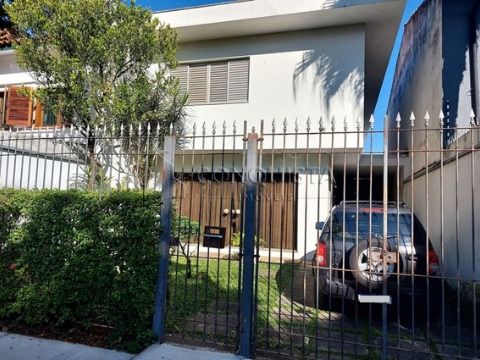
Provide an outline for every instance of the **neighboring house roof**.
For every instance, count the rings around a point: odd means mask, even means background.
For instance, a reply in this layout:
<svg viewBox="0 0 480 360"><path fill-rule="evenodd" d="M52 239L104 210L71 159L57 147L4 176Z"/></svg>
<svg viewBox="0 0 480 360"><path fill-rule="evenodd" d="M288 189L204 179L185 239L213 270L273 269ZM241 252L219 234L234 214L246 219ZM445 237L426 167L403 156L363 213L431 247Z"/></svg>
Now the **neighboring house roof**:
<svg viewBox="0 0 480 360"><path fill-rule="evenodd" d="M0 49L11 48L15 42L15 36L13 30L9 28L2 28L4 29L0 29Z"/></svg>

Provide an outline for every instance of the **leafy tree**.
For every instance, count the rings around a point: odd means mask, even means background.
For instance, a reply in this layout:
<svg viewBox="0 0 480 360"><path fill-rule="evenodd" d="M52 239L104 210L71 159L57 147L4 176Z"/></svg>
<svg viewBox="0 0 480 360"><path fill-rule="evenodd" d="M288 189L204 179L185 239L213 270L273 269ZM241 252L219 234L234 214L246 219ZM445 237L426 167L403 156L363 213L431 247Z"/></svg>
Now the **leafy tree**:
<svg viewBox="0 0 480 360"><path fill-rule="evenodd" d="M178 95L177 82L167 74L176 66L177 35L175 31L168 26L159 23L148 10L136 5L133 0L128 4L121 0L17 0L6 6L19 38L16 50L19 65L31 72L41 86L34 94L51 110L61 115L64 123L72 125L88 138L86 155L94 176L101 161L96 154L98 145L93 128L97 126L123 125L127 130L131 124L137 132L139 142L143 141L142 133L146 133L148 123L160 123L164 134L172 124L181 124L184 115L183 108L187 98ZM139 164L132 160L133 168L140 168ZM145 164L145 159L137 158ZM148 145L139 143L139 147Z"/></svg>

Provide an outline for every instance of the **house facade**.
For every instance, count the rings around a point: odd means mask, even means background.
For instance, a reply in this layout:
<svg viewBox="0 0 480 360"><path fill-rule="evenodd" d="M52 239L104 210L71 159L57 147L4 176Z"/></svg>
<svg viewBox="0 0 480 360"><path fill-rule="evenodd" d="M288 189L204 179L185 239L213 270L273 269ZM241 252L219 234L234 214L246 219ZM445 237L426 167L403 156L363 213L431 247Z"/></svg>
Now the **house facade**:
<svg viewBox="0 0 480 360"><path fill-rule="evenodd" d="M179 65L173 74L179 79L180 91L189 94L187 128L204 137L187 145L177 163L177 168L199 173L235 172L230 168L225 170L224 158L212 156L208 161L197 155L198 163L185 155L188 151L204 154L203 150L230 152L235 164L242 167L243 128L245 120L248 133L254 130L262 137L262 171L269 174L263 184L267 195L259 213L268 214L269 219L259 219L259 236L276 248L281 247L303 255L314 249L317 241L316 221L326 219L331 209L336 185L342 181L345 161L349 177L354 178L356 157L364 147L364 130L369 128L368 120L374 109L404 6L404 1L388 0L343 0L331 1L303 0L292 2L269 0L253 0L161 12L153 15L178 31L180 42L178 55ZM177 190L177 206L191 203L191 194L216 193L207 184L205 190L194 180L182 181L182 190ZM230 228L231 216L221 216L233 210L219 204L213 209L215 225ZM222 127L230 134L233 123L237 125L238 136L221 137ZM187 216L192 211L188 204L181 212ZM293 201L272 201L290 196ZM273 234L266 231L270 227L277 229ZM339 179L334 179L338 168ZM320 128L324 133L316 136Z"/></svg>
<svg viewBox="0 0 480 360"><path fill-rule="evenodd" d="M456 1L452 0L426 0L406 25L396 69L389 106L391 128L397 128L396 114L402 117L399 148L409 152L408 167L404 173L404 199L414 211L428 232L430 239L438 254L446 254L444 262L444 275L455 277L459 275L466 278L479 275L473 270L480 265L479 248L476 240L480 235L480 225L477 219L480 209L480 196L476 184L480 175L478 163L480 156L477 150L480 143L478 120L480 100L479 81L480 59L478 51L480 40L478 29L480 25L480 2L475 0ZM395 138L391 137L390 144L394 149L397 145ZM411 118L412 111L416 119Z"/></svg>
<svg viewBox="0 0 480 360"><path fill-rule="evenodd" d="M297 118L304 130L307 117L317 120L322 116L328 123L334 115L342 127L345 117L349 126L355 129L359 119L362 127L373 112L403 10L404 2L395 0L325 0L321 1L303 0L291 3L268 0L254 0L170 11L154 14L159 20L170 25L178 31L181 43L178 55L180 65L176 72L179 77L182 88L190 94L190 120L210 124L215 120L228 122L248 120L250 125L259 128L260 118L270 122L275 118L279 124L286 118L290 120ZM222 77L222 67L228 67L228 77ZM228 88L219 88L222 82L228 82ZM292 129L294 121L290 121Z"/></svg>

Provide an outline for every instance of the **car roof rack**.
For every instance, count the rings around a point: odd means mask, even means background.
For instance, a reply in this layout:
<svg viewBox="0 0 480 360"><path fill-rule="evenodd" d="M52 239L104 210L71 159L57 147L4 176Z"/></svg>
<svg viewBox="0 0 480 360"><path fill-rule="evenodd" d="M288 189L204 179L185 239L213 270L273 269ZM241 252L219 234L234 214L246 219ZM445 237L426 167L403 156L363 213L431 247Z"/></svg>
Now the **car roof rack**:
<svg viewBox="0 0 480 360"><path fill-rule="evenodd" d="M341 201L338 206L343 206L344 204L350 206L356 206L358 202L358 205L363 207L367 206L378 207L383 207L383 201L366 201L364 200L360 201L352 200L349 200L345 201ZM397 207L397 205L402 208L406 207L406 204L403 202L388 201L388 207Z"/></svg>

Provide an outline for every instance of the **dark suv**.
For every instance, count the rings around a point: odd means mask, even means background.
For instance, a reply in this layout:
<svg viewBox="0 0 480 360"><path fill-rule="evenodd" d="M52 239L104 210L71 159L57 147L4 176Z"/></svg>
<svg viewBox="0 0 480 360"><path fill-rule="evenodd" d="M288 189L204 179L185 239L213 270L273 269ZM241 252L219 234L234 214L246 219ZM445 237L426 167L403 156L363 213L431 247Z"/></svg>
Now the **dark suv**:
<svg viewBox="0 0 480 360"><path fill-rule="evenodd" d="M383 242L383 204L374 202L346 202L334 206L326 222L316 224L320 234L312 264L318 300L321 304L325 296L340 297L356 301L358 294L382 294L384 277L387 277L387 295L397 294L399 288L401 295L424 295L427 289L432 290L439 286L434 278L427 281L425 275L439 275L439 260L430 242L426 240L426 232L420 223L408 208L403 205L389 204L387 211L388 226L387 231L387 243ZM386 263L386 271L383 270Z"/></svg>

